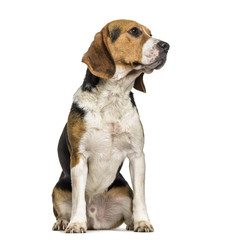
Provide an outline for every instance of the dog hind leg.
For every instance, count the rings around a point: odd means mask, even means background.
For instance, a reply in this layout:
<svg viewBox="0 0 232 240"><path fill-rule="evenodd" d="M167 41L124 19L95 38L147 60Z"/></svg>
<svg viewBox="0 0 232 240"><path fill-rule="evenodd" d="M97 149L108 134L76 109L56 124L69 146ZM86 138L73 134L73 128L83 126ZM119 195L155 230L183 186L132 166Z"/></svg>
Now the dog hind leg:
<svg viewBox="0 0 232 240"><path fill-rule="evenodd" d="M55 230L65 230L70 220L71 214L72 201L71 184L70 179L66 177L61 177L56 185L53 190L52 196L53 202L53 208L54 214L56 218L56 222L53 227L52 229Z"/></svg>

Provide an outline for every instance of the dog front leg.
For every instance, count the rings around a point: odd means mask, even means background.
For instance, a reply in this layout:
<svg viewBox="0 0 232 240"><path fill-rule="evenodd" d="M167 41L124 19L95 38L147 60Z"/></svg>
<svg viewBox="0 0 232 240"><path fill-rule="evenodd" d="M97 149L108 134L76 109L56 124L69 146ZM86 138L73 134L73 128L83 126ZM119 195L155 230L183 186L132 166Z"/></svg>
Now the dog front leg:
<svg viewBox="0 0 232 240"><path fill-rule="evenodd" d="M154 230L149 220L145 201L145 160L144 153L142 152L140 153L135 153L128 156L129 160L129 165L131 178L134 192L133 207L134 229L134 231L141 232L153 232Z"/></svg>
<svg viewBox="0 0 232 240"><path fill-rule="evenodd" d="M79 156L79 153L78 156L79 160L77 164L71 168L71 172L72 194L72 210L70 222L65 231L67 233L85 233L87 230L86 206L85 197L85 191L87 176L87 161L83 155ZM73 160L73 156L71 156L71 164Z"/></svg>

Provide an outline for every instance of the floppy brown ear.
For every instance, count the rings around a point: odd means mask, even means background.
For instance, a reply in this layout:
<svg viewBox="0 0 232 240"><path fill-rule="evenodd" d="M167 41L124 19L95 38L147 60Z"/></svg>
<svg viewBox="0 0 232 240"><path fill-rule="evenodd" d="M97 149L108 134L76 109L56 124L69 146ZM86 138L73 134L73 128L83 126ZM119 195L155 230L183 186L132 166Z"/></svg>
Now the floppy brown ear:
<svg viewBox="0 0 232 240"><path fill-rule="evenodd" d="M136 79L134 85L134 87L135 89L143 92L146 93L146 89L143 81L143 77L144 73L141 73Z"/></svg>
<svg viewBox="0 0 232 240"><path fill-rule="evenodd" d="M102 35L106 35L106 29L101 30L103 31L97 33L95 36L94 40L91 44L88 50L84 55L82 59L82 63L83 61L88 67L92 74L96 76L101 78L108 79L112 78L115 72L115 65L113 60L109 52L108 51L104 41L104 37L105 39L107 37Z"/></svg>

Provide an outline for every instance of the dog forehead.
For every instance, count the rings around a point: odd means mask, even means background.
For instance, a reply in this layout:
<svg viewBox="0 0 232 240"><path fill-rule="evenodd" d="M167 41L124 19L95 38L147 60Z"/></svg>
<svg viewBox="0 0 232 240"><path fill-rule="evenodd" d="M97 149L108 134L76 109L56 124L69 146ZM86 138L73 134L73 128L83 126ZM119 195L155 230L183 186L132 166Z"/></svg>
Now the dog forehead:
<svg viewBox="0 0 232 240"><path fill-rule="evenodd" d="M110 31L117 29L120 29L121 32L126 32L135 27L139 28L140 30L146 34L150 35L151 33L151 32L148 28L143 25L136 22L137 21L127 20L122 19L120 20L116 20L108 23L104 28L108 28L109 32Z"/></svg>

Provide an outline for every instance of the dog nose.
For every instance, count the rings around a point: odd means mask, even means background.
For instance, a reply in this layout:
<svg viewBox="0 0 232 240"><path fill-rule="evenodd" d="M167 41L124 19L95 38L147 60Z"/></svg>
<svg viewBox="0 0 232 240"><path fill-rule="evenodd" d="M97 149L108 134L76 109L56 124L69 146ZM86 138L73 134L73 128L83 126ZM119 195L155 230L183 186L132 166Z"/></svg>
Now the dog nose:
<svg viewBox="0 0 232 240"><path fill-rule="evenodd" d="M159 41L158 43L158 47L166 51L168 51L170 47L169 44L163 41Z"/></svg>

